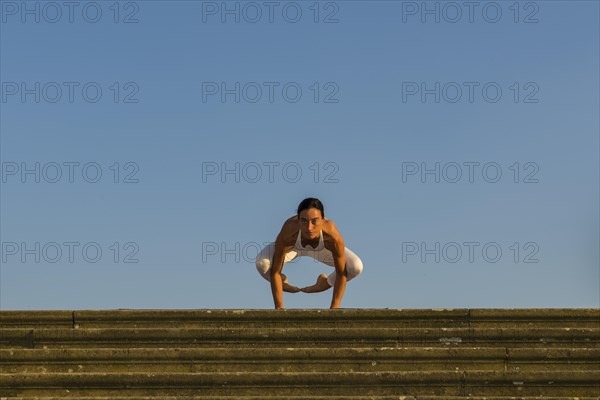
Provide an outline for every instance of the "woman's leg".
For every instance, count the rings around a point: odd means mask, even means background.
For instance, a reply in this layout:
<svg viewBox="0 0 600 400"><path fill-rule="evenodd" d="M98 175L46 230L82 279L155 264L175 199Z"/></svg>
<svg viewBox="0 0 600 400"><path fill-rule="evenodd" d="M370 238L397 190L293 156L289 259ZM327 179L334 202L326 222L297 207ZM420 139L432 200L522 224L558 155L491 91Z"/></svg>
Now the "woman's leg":
<svg viewBox="0 0 600 400"><path fill-rule="evenodd" d="M345 248L346 269L347 283L351 280L362 273L363 269L363 264L360 258L356 254L346 247ZM336 270L327 277L327 282L330 286L334 286L336 278Z"/></svg>
<svg viewBox="0 0 600 400"><path fill-rule="evenodd" d="M346 271L347 282L357 276L362 272L363 268L362 262L358 256L346 247L345 250L346 266L345 273ZM313 293L325 291L334 286L336 278L336 272L335 271L328 276L325 274L320 274L317 279L316 283L314 285L303 288L302 291L306 293ZM333 261L327 260L327 265L334 266Z"/></svg>
<svg viewBox="0 0 600 400"><path fill-rule="evenodd" d="M261 250L261 252L257 255L255 263L257 270L264 279L270 282L270 270L272 262L274 249L274 241ZM300 291L300 288L289 284L286 277L282 272L283 291L290 292L294 293ZM286 254L284 260L284 264L294 259L297 255L296 251L291 251Z"/></svg>
<svg viewBox="0 0 600 400"><path fill-rule="evenodd" d="M256 258L255 264L258 271L263 278L270 282L270 270L271 262L273 254L274 246L274 242L273 242L263 248L259 253Z"/></svg>

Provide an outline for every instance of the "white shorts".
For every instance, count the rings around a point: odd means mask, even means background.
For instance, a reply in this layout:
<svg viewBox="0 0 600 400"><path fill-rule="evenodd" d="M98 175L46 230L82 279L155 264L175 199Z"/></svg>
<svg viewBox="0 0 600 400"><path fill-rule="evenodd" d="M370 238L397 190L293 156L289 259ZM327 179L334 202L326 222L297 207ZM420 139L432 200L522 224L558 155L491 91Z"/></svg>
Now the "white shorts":
<svg viewBox="0 0 600 400"><path fill-rule="evenodd" d="M261 250L256 259L256 267L261 276L268 281L270 281L270 267L271 267L275 243L272 242ZM294 248L285 254L284 261L284 265L289 262L301 256L309 256L330 266L335 267L331 253L329 250L324 249L318 252L307 251L300 255ZM348 281L361 274L363 267L361 259L349 249L345 246L346 272ZM328 276L327 281L333 287L336 279L336 270Z"/></svg>

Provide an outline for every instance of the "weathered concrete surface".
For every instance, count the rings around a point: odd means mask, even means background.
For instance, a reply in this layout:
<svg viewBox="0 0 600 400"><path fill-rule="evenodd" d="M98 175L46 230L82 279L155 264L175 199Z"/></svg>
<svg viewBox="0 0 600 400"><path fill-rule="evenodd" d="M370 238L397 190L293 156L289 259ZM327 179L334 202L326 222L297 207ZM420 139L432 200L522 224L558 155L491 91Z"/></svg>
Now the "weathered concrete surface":
<svg viewBox="0 0 600 400"><path fill-rule="evenodd" d="M418 396L404 396L400 395L380 396L338 396L334 395L330 396L302 396L275 395L267 397L270 400L346 400L350 398L353 400L464 400L468 398L470 400L532 400L532 397L520 396L471 396L467 397L457 396L430 396L426 395ZM168 396L160 397L161 400L265 400L264 396L243 396ZM108 397L88 397L70 396L69 400L156 400L155 396ZM597 400L599 397L569 397L565 396L553 397L539 397L545 400ZM11 400L61 400L65 397L12 397ZM9 399L4 397L0 399L1 400Z"/></svg>
<svg viewBox="0 0 600 400"><path fill-rule="evenodd" d="M140 310L0 311L0 398L29 400L57 398L155 400L175 395L180 400L185 398L242 399L362 399L449 400L461 398L500 400L540 398L600 400L600 309L383 309L291 310Z"/></svg>

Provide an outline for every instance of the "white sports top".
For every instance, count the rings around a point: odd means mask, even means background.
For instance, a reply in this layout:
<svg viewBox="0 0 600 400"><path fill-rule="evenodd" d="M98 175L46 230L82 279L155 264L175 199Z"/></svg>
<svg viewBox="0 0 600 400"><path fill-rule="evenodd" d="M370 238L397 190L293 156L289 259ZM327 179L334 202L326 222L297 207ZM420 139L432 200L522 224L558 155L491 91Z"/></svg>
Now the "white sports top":
<svg viewBox="0 0 600 400"><path fill-rule="evenodd" d="M301 231L299 230L296 242L293 251L298 254L294 257L307 256L311 257L328 265L334 266L333 256L330 250L326 249L324 245L323 234L321 229L320 233L320 237L319 242L316 248L314 248L309 245L302 247L301 240Z"/></svg>
<svg viewBox="0 0 600 400"><path fill-rule="evenodd" d="M320 232L320 237L319 242L316 248L311 247L313 246L307 245L306 247L302 247L301 240L301 231L299 230L297 238L294 249L298 251L298 252L307 251L313 252L322 250L324 249L324 245L322 229Z"/></svg>

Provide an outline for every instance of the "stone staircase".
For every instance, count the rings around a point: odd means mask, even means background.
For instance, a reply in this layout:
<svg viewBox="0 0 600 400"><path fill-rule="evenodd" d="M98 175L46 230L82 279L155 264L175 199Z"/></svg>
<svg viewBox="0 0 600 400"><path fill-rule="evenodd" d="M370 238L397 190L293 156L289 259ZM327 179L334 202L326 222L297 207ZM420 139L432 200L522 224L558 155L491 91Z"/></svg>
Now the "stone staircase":
<svg viewBox="0 0 600 400"><path fill-rule="evenodd" d="M170 400L197 399L303 399L316 400L359 399L454 400L468 398L480 400L535 399L600 400L600 309L365 309L203 310L87 310L65 311L0 311L0 399Z"/></svg>

